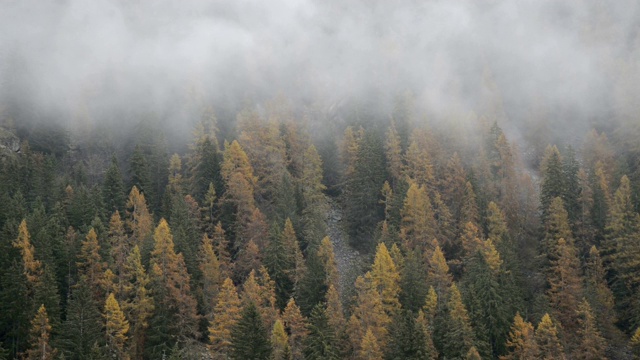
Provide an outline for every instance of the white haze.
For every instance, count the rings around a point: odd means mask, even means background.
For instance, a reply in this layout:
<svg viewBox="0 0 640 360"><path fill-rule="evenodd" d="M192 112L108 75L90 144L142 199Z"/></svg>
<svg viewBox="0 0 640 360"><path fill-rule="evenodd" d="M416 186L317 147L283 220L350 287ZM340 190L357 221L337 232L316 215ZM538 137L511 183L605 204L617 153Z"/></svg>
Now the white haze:
<svg viewBox="0 0 640 360"><path fill-rule="evenodd" d="M388 111L397 95L409 90L432 121L442 121L471 112L512 122L512 127L521 127L542 116L566 123L564 127L589 126L623 113L625 94L637 88L638 81L640 5L638 1L477 0L375 1L311 0L233 1L105 0L0 0L0 102L17 121L56 121L72 127L98 122L109 125L129 124L138 115L148 113L179 128L194 121L192 108L207 105L235 110L247 103L258 103L282 94L299 107L313 105L327 110L352 101L367 101L383 111Z"/></svg>

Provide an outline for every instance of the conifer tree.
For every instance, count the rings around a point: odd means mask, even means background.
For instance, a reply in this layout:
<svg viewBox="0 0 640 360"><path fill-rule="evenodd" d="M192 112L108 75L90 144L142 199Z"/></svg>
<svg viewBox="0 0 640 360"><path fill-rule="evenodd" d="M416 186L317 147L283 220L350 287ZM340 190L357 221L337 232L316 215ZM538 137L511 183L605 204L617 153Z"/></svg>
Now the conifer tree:
<svg viewBox="0 0 640 360"><path fill-rule="evenodd" d="M110 245L111 258L113 265L112 267L117 278L117 283L118 289L117 294L118 298L122 299L123 288L125 285L124 276L125 272L124 268L126 263L127 256L130 252L132 248L128 238L125 233L124 226L119 213L116 210L111 217L109 226L108 241Z"/></svg>
<svg viewBox="0 0 640 360"><path fill-rule="evenodd" d="M614 338L619 331L616 327L617 315L614 308L615 304L613 294L606 281L606 272L598 249L592 245L585 262L585 295L589 303L593 307L595 316L604 336L608 339Z"/></svg>
<svg viewBox="0 0 640 360"><path fill-rule="evenodd" d="M447 328L444 337L442 355L447 358L460 358L464 357L472 346L474 346L475 339L473 331L467 311L462 301L461 295L455 283L452 283L449 293L449 299L447 303L447 321L446 319Z"/></svg>
<svg viewBox="0 0 640 360"><path fill-rule="evenodd" d="M376 338L371 329L368 329L363 338L360 347L358 354L357 359L362 360L382 360L383 358L382 353L379 346Z"/></svg>
<svg viewBox="0 0 640 360"><path fill-rule="evenodd" d="M155 303L155 310L150 327L154 332L156 345L167 346L172 346L174 342L170 343L160 339L164 336L169 336L181 342L196 336L198 332L198 316L196 312L196 300L191 296L190 277L187 271L182 254L175 254L172 234L166 221L162 218L154 234L154 249L151 254L151 280Z"/></svg>
<svg viewBox="0 0 640 360"><path fill-rule="evenodd" d="M640 328L638 328L633 334L629 342L630 345L636 357L640 356Z"/></svg>
<svg viewBox="0 0 640 360"><path fill-rule="evenodd" d="M537 359L539 350L535 341L535 337L533 325L522 318L519 313L516 313L506 345L508 351L507 355L501 356L500 360L514 360Z"/></svg>
<svg viewBox="0 0 640 360"><path fill-rule="evenodd" d="M557 260L556 248L558 244L559 239L562 238L573 247L574 243L573 236L569 224L568 215L564 207L564 203L560 197L555 197L550 203L547 212L547 217L544 224L545 226L545 237L542 242L542 248L545 265L549 265L550 262Z"/></svg>
<svg viewBox="0 0 640 360"><path fill-rule="evenodd" d="M547 280L549 284L549 288L547 291L551 307L554 311L563 328L570 334L576 330L576 325L575 309L577 309L580 299L583 295L582 278L579 272L580 267L580 263L577 257L575 247L568 243L562 238L558 240L555 252L556 260L552 261Z"/></svg>
<svg viewBox="0 0 640 360"><path fill-rule="evenodd" d="M401 310L395 316L389 328L389 340L385 357L387 359L395 360L406 359L416 360L421 359L435 359L437 358L429 329L429 325L421 311L417 320L412 311Z"/></svg>
<svg viewBox="0 0 640 360"><path fill-rule="evenodd" d="M252 359L259 360L267 360L271 357L272 350L264 323L256 306L252 303L247 303L241 312L238 320L231 330L231 358L238 360Z"/></svg>
<svg viewBox="0 0 640 360"><path fill-rule="evenodd" d="M591 307L586 299L583 299L579 305L576 312L579 318L578 322L579 326L577 336L580 342L573 355L576 359L587 360L594 360L599 359L606 360L605 351L607 347L606 341L601 335L596 323Z"/></svg>
<svg viewBox="0 0 640 360"><path fill-rule="evenodd" d="M50 344L51 330L52 329L50 324L45 306L41 305L31 323L30 337L29 344L30 346L26 353L26 360L52 360L56 358L57 350L52 348Z"/></svg>
<svg viewBox="0 0 640 360"><path fill-rule="evenodd" d="M400 288L399 300L403 308L411 311L416 312L424 305L424 300L427 294L428 290L427 282L425 280L427 277L426 268L421 255L418 251L408 251L404 263L399 284Z"/></svg>
<svg viewBox="0 0 640 360"><path fill-rule="evenodd" d="M111 160L111 163L105 175L103 183L102 195L105 208L109 212L122 211L125 201L125 191L122 177L117 160L114 154Z"/></svg>
<svg viewBox="0 0 640 360"><path fill-rule="evenodd" d="M311 360L335 360L340 359L339 352L335 345L335 336L334 329L330 326L324 309L321 304L317 304L312 310L308 327L308 335L304 343L304 359ZM294 355L293 360L302 359L302 357L297 357Z"/></svg>
<svg viewBox="0 0 640 360"><path fill-rule="evenodd" d="M541 166L542 179L540 199L542 212L542 219L546 221L547 216L549 213L549 207L554 199L558 197L562 197L565 191L563 168L562 160L559 151L556 146L549 145L545 151Z"/></svg>
<svg viewBox="0 0 640 360"><path fill-rule="evenodd" d="M111 357L119 359L129 359L128 355L125 351L125 344L127 341L127 334L129 330L129 324L120 308L120 307L112 292L107 298L104 309L105 326L106 330L106 348L109 355Z"/></svg>
<svg viewBox="0 0 640 360"><path fill-rule="evenodd" d="M335 288L339 286L338 282L339 278L338 270L334 252L334 248L329 237L325 236L322 240L318 249L317 254L324 266L326 277L325 283L328 289L332 284Z"/></svg>
<svg viewBox="0 0 640 360"><path fill-rule="evenodd" d="M327 199L323 192L327 188L322 182L323 176L322 161L315 147L316 146L310 145L303 155L303 165L301 177L299 181L300 193L302 200L302 204L301 215L303 248L306 248L317 243L326 232L325 215L328 208Z"/></svg>
<svg viewBox="0 0 640 360"><path fill-rule="evenodd" d="M293 360L303 359L304 355L303 352L305 347L305 343L309 332L307 321L302 315L298 306L296 305L295 300L291 297L282 315L282 319L289 335L288 340Z"/></svg>
<svg viewBox="0 0 640 360"><path fill-rule="evenodd" d="M327 283L327 273L323 259L318 255L319 250L309 252L307 256L306 269L304 276L299 283L299 285L296 290L296 299L298 299L303 314L308 315L316 304L324 301L326 297L326 293L328 288Z"/></svg>
<svg viewBox="0 0 640 360"><path fill-rule="evenodd" d="M233 263L234 279L240 282L244 282L252 270L256 272L263 266L263 255L256 243L253 241L249 241L244 248L241 248L238 253L235 263Z"/></svg>
<svg viewBox="0 0 640 360"><path fill-rule="evenodd" d="M390 317L400 308L399 296L400 290L399 281L400 283L400 274L395 265L384 243L380 243L377 247L373 265L371 271L371 279L376 290L379 293L385 313Z"/></svg>
<svg viewBox="0 0 640 360"><path fill-rule="evenodd" d="M274 324L273 329L271 335L271 342L273 350L271 357L272 360L292 360L291 353L288 342L288 337L284 329L282 322L278 319Z"/></svg>
<svg viewBox="0 0 640 360"><path fill-rule="evenodd" d="M211 240L218 259L220 265L220 269L222 277L230 277L232 272L232 268L231 257L229 251L229 245L228 241L225 236L225 232L220 221L213 230L213 234Z"/></svg>
<svg viewBox="0 0 640 360"><path fill-rule="evenodd" d="M630 182L627 176L622 176L620 186L616 191L612 203L606 229L607 233L604 252L605 258L609 266L612 289L618 300L618 305L625 315L624 320L629 321L634 327L640 324L640 316L638 315L639 303L630 299L638 294L640 287L640 271L638 267L640 260L640 216L634 209L631 199L631 189Z"/></svg>
<svg viewBox="0 0 640 360"><path fill-rule="evenodd" d="M243 291L241 295L241 298L245 306L250 303L254 304L258 310L265 324L265 329L271 328L277 316L277 311L275 307L275 287L268 274L265 268L262 267L259 276L253 270L249 275L243 285Z"/></svg>
<svg viewBox="0 0 640 360"><path fill-rule="evenodd" d="M81 281L73 290L69 299L66 310L66 319L62 324L59 338L57 340L61 351L67 359L74 359L80 360L89 358L93 347L96 343L100 343L104 337L101 331L103 321L99 307L96 303L92 295L89 287L86 281Z"/></svg>
<svg viewBox="0 0 640 360"><path fill-rule="evenodd" d="M433 210L427 192L424 187L419 187L416 183L412 183L409 188L406 195L401 213L402 218L401 225L401 231L410 249L419 248L424 248L435 237L436 225L433 216Z"/></svg>
<svg viewBox="0 0 640 360"><path fill-rule="evenodd" d="M230 355L232 341L231 332L240 316L240 307L241 303L236 290L235 286L230 278L226 278L223 283L214 308L213 315L209 328L209 338L214 353L222 357Z"/></svg>
<svg viewBox="0 0 640 360"><path fill-rule="evenodd" d="M203 238L200 252L199 267L202 275L201 280L200 295L204 314L210 315L212 311L221 285L224 279L220 270L220 265L217 257L214 251L211 239L205 234Z"/></svg>
<svg viewBox="0 0 640 360"><path fill-rule="evenodd" d="M77 264L78 270L80 277L85 279L86 283L91 287L93 296L96 302L102 303L106 297L105 288L105 280L104 278L105 266L100 255L100 248L95 230L91 228L82 244Z"/></svg>
<svg viewBox="0 0 640 360"><path fill-rule="evenodd" d="M348 323L348 330L353 348L360 352L363 339L367 331L371 330L379 343L381 349L385 348L388 331L387 327L391 320L384 307L382 297L376 287L370 271L363 276L358 277L355 284L356 290L356 303Z"/></svg>
<svg viewBox="0 0 640 360"><path fill-rule="evenodd" d="M147 207L145 196L134 186L131 190L126 206L127 212L126 222L127 228L131 234L132 238L130 243L139 247L143 255L143 258L147 261L153 246L152 240L153 226L153 219Z"/></svg>
<svg viewBox="0 0 640 360"><path fill-rule="evenodd" d="M452 283L452 277L449 271L449 267L443 254L439 246L436 245L434 250L428 262L428 271L427 278L430 285L433 286L438 296L443 297L448 291Z"/></svg>
<svg viewBox="0 0 640 360"><path fill-rule="evenodd" d="M472 346L467 353L465 357L465 360L482 360L482 359L475 346Z"/></svg>
<svg viewBox="0 0 640 360"><path fill-rule="evenodd" d="M147 330L149 326L149 321L154 309L153 299L150 294L149 287L150 279L143 266L140 251L138 246L134 246L126 261L124 279L126 283L122 297L124 300L122 307L130 325L130 356L135 360L141 359L143 355Z"/></svg>
<svg viewBox="0 0 640 360"><path fill-rule="evenodd" d="M465 197L466 187L466 174L457 151L452 156L448 161L446 165L444 177L441 181L442 192L442 196L445 202L451 211L453 218L457 221L461 219L463 201Z"/></svg>
<svg viewBox="0 0 640 360"><path fill-rule="evenodd" d="M147 195L146 197L150 199L154 199L150 168L147 158L140 145L136 145L132 154L129 160L130 166L130 184L129 188L135 187Z"/></svg>
<svg viewBox="0 0 640 360"><path fill-rule="evenodd" d="M419 146L417 139L417 135L414 133L410 144L406 151L405 158L406 164L405 171L405 175L420 186L423 186L431 190L434 185L434 181L433 168L431 162L431 157L426 148Z"/></svg>
<svg viewBox="0 0 640 360"><path fill-rule="evenodd" d="M461 229L463 225L469 222L476 224L478 224L479 218L479 214L478 205L475 192L471 182L466 182L465 186L465 190L463 198L460 213L459 222L459 226Z"/></svg>
<svg viewBox="0 0 640 360"><path fill-rule="evenodd" d="M31 286L33 286L39 282L42 275L42 265L40 261L35 259L35 250L31 242L31 238L27 226L26 220L22 220L19 226L19 234L17 239L13 242L13 246L19 249L22 257L23 272Z"/></svg>
<svg viewBox="0 0 640 360"><path fill-rule="evenodd" d="M226 185L226 192L221 200L234 206L235 210L235 226L236 232L239 237L236 247L246 244L245 240L242 235L245 226L248 222L255 208L254 193L254 188L258 180L254 175L253 169L246 154L238 142L234 140L230 145L225 145L225 149L223 157L223 163L221 169L222 176Z"/></svg>
<svg viewBox="0 0 640 360"><path fill-rule="evenodd" d="M555 325L548 314L545 314L538 325L535 334L535 339L539 349L539 354L540 358L552 360L564 360L565 356L563 348L558 338L558 333Z"/></svg>
<svg viewBox="0 0 640 360"><path fill-rule="evenodd" d="M393 119L386 133L385 149L385 153L388 166L388 171L393 180L394 184L401 181L404 173L404 167L402 153L401 140L395 127Z"/></svg>

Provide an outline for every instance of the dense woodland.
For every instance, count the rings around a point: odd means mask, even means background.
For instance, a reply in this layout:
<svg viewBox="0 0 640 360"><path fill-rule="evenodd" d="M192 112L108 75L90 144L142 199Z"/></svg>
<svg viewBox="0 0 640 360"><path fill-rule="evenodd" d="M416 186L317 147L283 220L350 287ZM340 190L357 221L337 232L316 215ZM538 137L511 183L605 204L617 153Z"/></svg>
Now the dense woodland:
<svg viewBox="0 0 640 360"><path fill-rule="evenodd" d="M636 128L622 125L610 134L592 129L577 146L550 144L524 161L522 146L511 139L492 118L475 119L479 131L472 138L459 129L432 127L420 118L407 98L398 102L388 118L372 122L356 114L323 140L310 135L309 122L279 98L262 107L247 107L232 122L235 131L220 132L214 112L208 108L194 127L188 150L170 156L165 133L142 121L128 147L118 149L97 144L80 146L62 142L68 149L60 154L55 146L32 148L29 137L38 138L7 121L4 135L23 134L19 152L3 149L0 177L0 358L55 359L630 359L640 350L640 172L638 147L621 140ZM344 282L327 228L327 214L331 206L341 209L341 229L366 263L354 282Z"/></svg>

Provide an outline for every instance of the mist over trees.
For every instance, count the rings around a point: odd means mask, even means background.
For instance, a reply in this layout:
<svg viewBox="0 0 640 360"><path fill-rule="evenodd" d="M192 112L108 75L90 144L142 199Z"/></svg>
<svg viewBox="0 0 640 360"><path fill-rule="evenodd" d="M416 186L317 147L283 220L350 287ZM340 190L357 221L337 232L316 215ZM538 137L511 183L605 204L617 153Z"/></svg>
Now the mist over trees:
<svg viewBox="0 0 640 360"><path fill-rule="evenodd" d="M337 1L213 2L62 1L42 3L30 0L0 3L0 327L0 359L632 359L640 357L640 141L640 5L634 2L475 1L341 2Z"/></svg>

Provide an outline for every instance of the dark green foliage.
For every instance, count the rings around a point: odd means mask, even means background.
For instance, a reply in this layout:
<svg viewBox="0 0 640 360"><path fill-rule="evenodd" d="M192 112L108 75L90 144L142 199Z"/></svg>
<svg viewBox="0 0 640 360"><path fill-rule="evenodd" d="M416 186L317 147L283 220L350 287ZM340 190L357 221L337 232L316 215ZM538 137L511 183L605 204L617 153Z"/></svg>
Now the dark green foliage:
<svg viewBox="0 0 640 360"><path fill-rule="evenodd" d="M510 293L514 286L507 287L505 283L508 278L501 269L495 270L491 269L480 252L473 257L463 279L465 300L477 338L488 344L490 347L477 347L478 351L485 357L497 356L503 354L505 350L505 343L511 324L511 320L515 313L511 299L515 294Z"/></svg>
<svg viewBox="0 0 640 360"><path fill-rule="evenodd" d="M389 338L385 358L389 360L427 360L431 359L436 355L431 353L427 343L426 335L421 327L417 322L413 312L405 310L401 310L393 319L389 329Z"/></svg>
<svg viewBox="0 0 640 360"><path fill-rule="evenodd" d="M580 207L579 199L581 194L581 189L578 176L578 173L580 166L576 157L575 150L569 145L564 156L563 164L564 186L564 192L562 196L565 204L565 207L568 213L570 222L575 233L575 225L582 211Z"/></svg>
<svg viewBox="0 0 640 360"><path fill-rule="evenodd" d="M329 360L340 359L339 353L336 344L335 330L329 325L327 316L324 308L321 304L317 304L311 312L308 329L309 333L305 342L305 350L304 348L305 359L310 360Z"/></svg>
<svg viewBox="0 0 640 360"><path fill-rule="evenodd" d="M380 203L380 190L387 176L384 148L384 135L376 131L367 131L361 141L356 157L355 170L352 178L346 179L344 193L344 216L347 223L350 242L354 247L368 251L374 250L375 246L373 234L377 224L384 218L384 210Z"/></svg>
<svg viewBox="0 0 640 360"><path fill-rule="evenodd" d="M306 316L309 316L313 308L319 303L323 303L328 289L326 283L326 270L323 263L317 253L317 251L313 251L307 256L306 267L307 265L307 270L304 276L301 280L298 288L296 292L296 301L299 305L302 313Z"/></svg>
<svg viewBox="0 0 640 360"><path fill-rule="evenodd" d="M61 324L60 335L56 347L64 354L66 359L73 359L82 360L90 357L96 344L101 344L103 336L101 331L102 327L102 316L96 303L92 296L88 285L82 280L72 292L67 308L66 320Z"/></svg>
<svg viewBox="0 0 640 360"><path fill-rule="evenodd" d="M217 148L215 143L208 137L199 143L195 151L199 160L189 169L191 177L191 187L192 193L198 201L202 203L210 183L213 183L216 193L220 196L224 191L222 178L220 174L220 167L221 155Z"/></svg>
<svg viewBox="0 0 640 360"><path fill-rule="evenodd" d="M27 280L23 273L22 263L15 259L9 265L1 270L0 287L0 320L0 333L5 346L13 356L25 349L27 344L27 336L32 316L31 309L33 308L32 303L28 297L28 293Z"/></svg>
<svg viewBox="0 0 640 360"><path fill-rule="evenodd" d="M417 250L408 252L401 273L401 284L400 301L403 308L415 313L423 307L428 290L427 284L424 280L427 278L426 271L426 267L422 260L422 258Z"/></svg>
<svg viewBox="0 0 640 360"><path fill-rule="evenodd" d="M130 189L135 186L144 194L146 199L154 199L155 196L151 181L151 176L147 156L144 154L140 145L137 144L130 159L130 177L128 189Z"/></svg>
<svg viewBox="0 0 640 360"><path fill-rule="evenodd" d="M231 355L232 359L241 360L251 359L254 360L265 360L269 359L272 350L267 331L264 326L262 319L254 303L250 303L241 311L241 316L237 323L232 329L231 338L232 346Z"/></svg>
<svg viewBox="0 0 640 360"><path fill-rule="evenodd" d="M542 220L546 219L549 206L554 198L561 197L565 194L565 186L562 160L556 147L549 146L546 151L541 171L542 179L540 198L542 213Z"/></svg>
<svg viewBox="0 0 640 360"><path fill-rule="evenodd" d="M114 156L111 161L111 164L106 173L103 182L102 192L105 209L110 214L116 211L120 211L122 214L125 203L125 190L123 181L116 157Z"/></svg>
<svg viewBox="0 0 640 360"><path fill-rule="evenodd" d="M295 270L295 264L288 254L284 245L282 237L282 233L279 229L278 225L274 223L271 229L271 239L264 253L264 260L263 262L267 269L270 277L275 283L276 301L279 308L283 310L292 294L294 284L290 276L291 272Z"/></svg>

